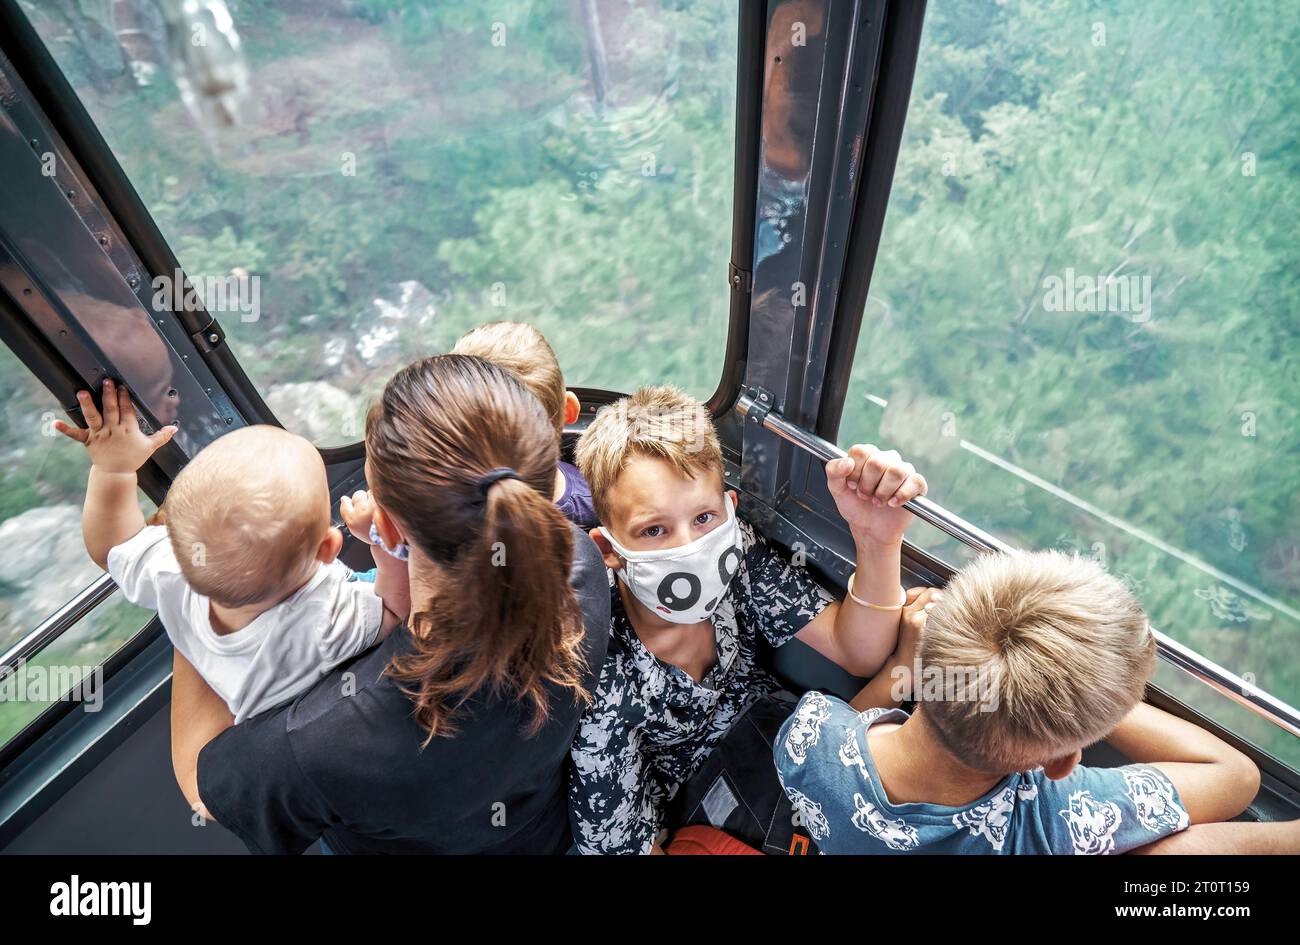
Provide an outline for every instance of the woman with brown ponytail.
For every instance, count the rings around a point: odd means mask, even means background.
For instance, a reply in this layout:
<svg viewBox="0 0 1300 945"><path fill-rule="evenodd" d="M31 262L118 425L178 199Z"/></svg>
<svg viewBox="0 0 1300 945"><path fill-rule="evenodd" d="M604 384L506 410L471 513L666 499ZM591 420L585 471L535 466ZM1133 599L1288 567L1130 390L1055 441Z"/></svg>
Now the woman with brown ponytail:
<svg viewBox="0 0 1300 945"><path fill-rule="evenodd" d="M607 574L597 549L550 501L557 459L555 430L541 405L512 375L478 358L446 354L412 364L392 378L366 421L367 470L375 531L385 547L407 546L411 608L409 619L386 642L333 671L292 703L230 728L225 706L178 654L173 678L173 756L179 782L193 806L237 834L253 852L299 853L317 839L336 853L559 853L569 848L565 764L579 719L604 658L609 624Z"/></svg>

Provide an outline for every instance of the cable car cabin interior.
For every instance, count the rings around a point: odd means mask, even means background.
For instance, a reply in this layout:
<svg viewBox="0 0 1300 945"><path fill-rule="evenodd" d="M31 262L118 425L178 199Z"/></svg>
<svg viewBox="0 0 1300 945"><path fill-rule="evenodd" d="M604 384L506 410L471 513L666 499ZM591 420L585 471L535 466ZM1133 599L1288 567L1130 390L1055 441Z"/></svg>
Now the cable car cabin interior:
<svg viewBox="0 0 1300 945"><path fill-rule="evenodd" d="M177 428L138 472L140 515L152 516L189 460L225 434L258 424L281 426L319 447L333 504L366 488L365 413L395 372L485 322L525 321L549 340L579 406L562 431L565 458L601 408L644 385L671 384L708 407L743 521L842 598L855 567L854 541L828 488L825 465L858 442L896 450L927 478L902 550L901 585L940 587L981 557L1055 549L1100 563L1143 603L1160 657L1144 700L1233 746L1260 770L1258 794L1238 819L1281 824L1300 816L1300 573L1294 213L1300 195L1291 119L1300 103L1294 5L962 0L597 0L493 5L352 0L123 0L102 4L0 0L0 264L5 501L0 518L0 848L7 853L238 853L246 847L231 831L197 816L178 787L171 751L172 644L156 613L130 603L84 549L80 524L89 460L55 425L90 426L79 392L121 384L146 432ZM784 689L852 698L866 684L799 640L759 654ZM1110 768L1131 760L1104 739L1084 750L1084 764ZM367 543L347 535L340 558L358 572L374 567Z"/></svg>

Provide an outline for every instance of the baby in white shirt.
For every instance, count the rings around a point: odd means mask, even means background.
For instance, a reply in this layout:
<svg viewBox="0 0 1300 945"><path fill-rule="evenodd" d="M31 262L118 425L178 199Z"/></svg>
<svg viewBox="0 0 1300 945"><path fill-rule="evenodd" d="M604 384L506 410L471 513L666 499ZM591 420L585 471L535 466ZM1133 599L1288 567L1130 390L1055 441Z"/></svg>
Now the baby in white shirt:
<svg viewBox="0 0 1300 945"><path fill-rule="evenodd" d="M393 576L381 573L376 584L349 580L350 570L337 560L343 535L330 524L330 500L325 467L318 451L305 439L272 426L249 426L224 435L200 451L174 480L161 511L166 526L146 525L136 499L136 470L176 432L171 426L147 437L140 429L127 390L106 380L102 416L86 391L77 394L88 429L56 423L58 430L86 445L92 459L82 529L90 556L110 573L128 601L156 611L173 644L229 707L236 724L295 697L336 666L381 640L400 619L380 598ZM380 567L405 567L393 560Z"/></svg>

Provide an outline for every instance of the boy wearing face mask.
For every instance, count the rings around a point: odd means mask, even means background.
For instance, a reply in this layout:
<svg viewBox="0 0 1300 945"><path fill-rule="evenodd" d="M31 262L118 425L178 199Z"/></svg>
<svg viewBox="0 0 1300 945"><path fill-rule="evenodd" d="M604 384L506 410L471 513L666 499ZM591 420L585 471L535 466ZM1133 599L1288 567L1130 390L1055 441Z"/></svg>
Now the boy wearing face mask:
<svg viewBox="0 0 1300 945"><path fill-rule="evenodd" d="M670 387L650 387L603 408L578 442L576 460L589 485L601 527L590 532L611 571L612 634L604 666L572 751L571 818L575 843L585 853L656 853L664 807L753 699L779 686L756 662L760 636L777 648L795 637L856 676L872 676L894 655L904 597L899 581L902 535L912 516L900 506L926 490L925 480L895 454L860 445L826 467L829 489L855 540L857 570L842 603L735 516L737 493L723 488L723 455L705 406Z"/></svg>

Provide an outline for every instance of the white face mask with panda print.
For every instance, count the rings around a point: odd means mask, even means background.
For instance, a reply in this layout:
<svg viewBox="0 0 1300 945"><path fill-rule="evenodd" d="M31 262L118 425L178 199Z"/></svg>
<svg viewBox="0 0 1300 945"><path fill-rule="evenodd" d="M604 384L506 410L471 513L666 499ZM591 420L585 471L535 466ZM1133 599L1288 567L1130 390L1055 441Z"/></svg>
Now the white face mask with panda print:
<svg viewBox="0 0 1300 945"><path fill-rule="evenodd" d="M722 599L742 560L739 531L732 502L724 496L728 517L726 522L695 541L679 547L649 551L633 551L623 548L604 527L601 531L625 564L616 572L636 599L656 615L669 622L681 624L698 623L710 617Z"/></svg>

